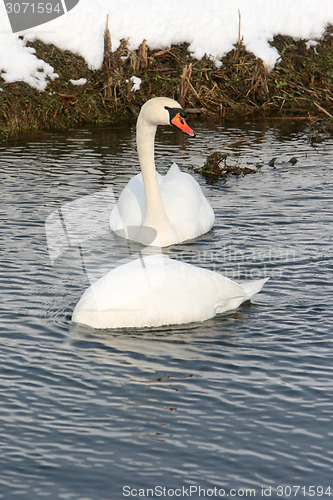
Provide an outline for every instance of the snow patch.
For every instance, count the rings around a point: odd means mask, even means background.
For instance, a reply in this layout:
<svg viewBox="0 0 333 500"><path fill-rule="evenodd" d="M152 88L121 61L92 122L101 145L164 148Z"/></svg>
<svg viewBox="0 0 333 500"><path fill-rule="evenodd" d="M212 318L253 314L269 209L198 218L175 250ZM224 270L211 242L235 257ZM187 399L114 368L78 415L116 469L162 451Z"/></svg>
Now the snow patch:
<svg viewBox="0 0 333 500"><path fill-rule="evenodd" d="M58 76L50 65L36 57L33 49L26 46L27 41L39 39L45 43L52 43L61 49L81 55L91 69L97 69L101 67L103 59L105 22L108 14L112 45L112 50L116 50L123 38L127 39L131 49L137 49L144 38L151 49L170 47L173 44L189 42L189 51L195 58L200 59L206 55L212 58L219 65L222 57L231 50L238 40L239 24L239 11L241 16L240 31L244 46L256 56L262 59L268 69L273 69L280 57L278 51L269 44L275 35L287 35L297 39L309 40L309 47L313 46L312 40L320 38L328 24L333 24L333 0L273 0L238 0L237 4L232 0L210 0L206 2L199 0L192 0L190 7L187 0L142 0L135 2L131 0L81 0L74 9L50 22L21 33L23 40L11 33L4 2L0 2L0 75L6 82L23 81L40 90L44 90L49 82Z"/></svg>
<svg viewBox="0 0 333 500"><path fill-rule="evenodd" d="M130 79L133 83L133 85L131 89L132 92L138 91L140 88L142 82L141 78L134 76L133 75Z"/></svg>
<svg viewBox="0 0 333 500"><path fill-rule="evenodd" d="M85 78L81 78L76 80L75 79L71 79L69 80L71 84L78 86L85 85L87 83L87 79Z"/></svg>

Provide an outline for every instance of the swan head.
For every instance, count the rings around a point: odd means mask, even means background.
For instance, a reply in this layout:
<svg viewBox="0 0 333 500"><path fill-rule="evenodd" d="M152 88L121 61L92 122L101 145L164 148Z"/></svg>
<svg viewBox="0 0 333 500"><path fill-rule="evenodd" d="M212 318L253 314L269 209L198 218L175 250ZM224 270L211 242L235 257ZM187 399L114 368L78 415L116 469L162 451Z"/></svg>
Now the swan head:
<svg viewBox="0 0 333 500"><path fill-rule="evenodd" d="M172 99L164 97L157 97L149 100L142 107L139 116L139 118L154 126L163 125L171 125L181 130L192 137L195 137L195 132L190 128L185 119L186 114L179 103Z"/></svg>

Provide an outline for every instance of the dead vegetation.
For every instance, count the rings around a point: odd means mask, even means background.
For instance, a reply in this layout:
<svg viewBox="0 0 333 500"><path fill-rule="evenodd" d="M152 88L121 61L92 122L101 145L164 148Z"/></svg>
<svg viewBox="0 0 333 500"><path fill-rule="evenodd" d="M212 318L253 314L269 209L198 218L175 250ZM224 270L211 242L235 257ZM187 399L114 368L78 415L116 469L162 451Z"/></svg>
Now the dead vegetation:
<svg viewBox="0 0 333 500"><path fill-rule="evenodd" d="M229 175L242 176L249 174L257 173L257 170L246 166L242 166L236 163L228 163L228 159L229 155L227 153L217 152L219 151L213 153L208 156L203 167L198 172L211 179L225 177Z"/></svg>
<svg viewBox="0 0 333 500"><path fill-rule="evenodd" d="M165 95L176 98L188 112L203 117L216 117L222 119L226 117L259 114L263 116L294 117L304 119L325 116L331 124L333 117L333 28L329 27L324 37L316 46L307 48L304 40L297 41L285 36L277 36L272 43L281 55L281 60L272 71L268 72L263 62L245 49L241 37L241 19L240 17L238 44L222 60L222 66L218 67L208 56L199 61L191 58L185 44L159 50L149 50L145 39L136 51L129 50L127 42L123 39L116 51L112 52L110 32L106 28L104 44L104 60L100 70L91 71L81 57L38 41L29 44L35 48L37 56L53 66L60 77L49 83L46 92L40 92L21 82L7 84L0 79L0 126L3 132L10 134L26 129L67 127L77 124L104 124L136 116L142 104L152 96ZM132 75L142 78L142 83L139 91L133 91ZM85 86L74 86L69 79L87 78Z"/></svg>

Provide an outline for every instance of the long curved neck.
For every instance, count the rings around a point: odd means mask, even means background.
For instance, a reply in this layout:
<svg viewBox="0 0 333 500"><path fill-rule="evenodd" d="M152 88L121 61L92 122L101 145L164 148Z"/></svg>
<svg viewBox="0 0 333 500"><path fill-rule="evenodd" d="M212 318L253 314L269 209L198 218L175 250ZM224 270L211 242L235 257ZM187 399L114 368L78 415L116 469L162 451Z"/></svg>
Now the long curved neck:
<svg viewBox="0 0 333 500"><path fill-rule="evenodd" d="M161 225L170 224L164 207L160 190L158 183L154 159L154 143L157 126L156 125L150 124L139 115L137 123L136 136L138 155L144 183L145 197L146 206L145 219L143 225L154 227L158 230Z"/></svg>

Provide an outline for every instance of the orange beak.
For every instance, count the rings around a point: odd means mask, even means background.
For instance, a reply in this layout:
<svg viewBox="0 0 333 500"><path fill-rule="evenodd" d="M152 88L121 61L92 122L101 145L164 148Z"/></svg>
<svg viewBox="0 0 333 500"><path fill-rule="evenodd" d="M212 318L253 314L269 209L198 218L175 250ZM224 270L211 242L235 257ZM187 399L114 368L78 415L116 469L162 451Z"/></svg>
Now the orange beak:
<svg viewBox="0 0 333 500"><path fill-rule="evenodd" d="M171 124L173 125L184 132L192 137L194 137L196 136L195 132L191 129L185 120L181 115L182 114L178 113L171 119Z"/></svg>

